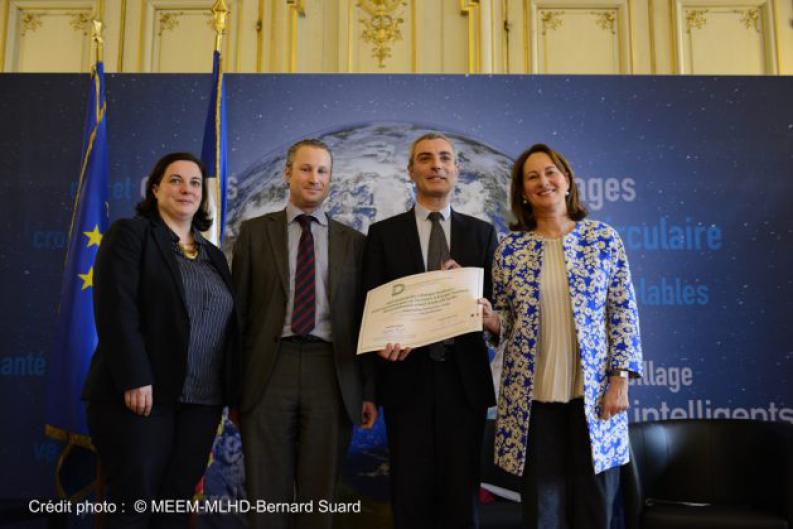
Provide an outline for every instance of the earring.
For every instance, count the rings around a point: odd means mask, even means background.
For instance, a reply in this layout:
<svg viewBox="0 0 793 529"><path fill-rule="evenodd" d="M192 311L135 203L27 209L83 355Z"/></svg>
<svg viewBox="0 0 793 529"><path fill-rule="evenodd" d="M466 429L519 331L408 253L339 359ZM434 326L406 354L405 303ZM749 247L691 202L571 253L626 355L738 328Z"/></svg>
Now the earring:
<svg viewBox="0 0 793 529"><path fill-rule="evenodd" d="M571 195L570 194L570 191L569 190L564 194L567 196Z"/></svg>
<svg viewBox="0 0 793 529"><path fill-rule="evenodd" d="M525 196L522 196L522 204L527 204L528 202Z"/></svg>

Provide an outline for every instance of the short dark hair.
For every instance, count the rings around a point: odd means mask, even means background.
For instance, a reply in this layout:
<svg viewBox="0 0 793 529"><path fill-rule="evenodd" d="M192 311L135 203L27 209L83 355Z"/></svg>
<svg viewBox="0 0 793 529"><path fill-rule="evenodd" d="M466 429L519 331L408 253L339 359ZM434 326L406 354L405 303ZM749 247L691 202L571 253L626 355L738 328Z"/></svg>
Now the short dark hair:
<svg viewBox="0 0 793 529"><path fill-rule="evenodd" d="M428 140L440 139L445 141L450 145L455 164L456 164L456 149L452 140L444 134L439 132L428 132L417 138L413 141L410 147L408 165L407 164L408 169L412 168L416 149L418 144L423 141Z"/></svg>
<svg viewBox="0 0 793 529"><path fill-rule="evenodd" d="M199 207L191 221L192 226L199 231L206 231L212 224L212 220L208 210L208 174L205 166L199 158L188 152L176 152L167 154L158 160L147 179L144 199L137 204L135 209L138 215L150 218L160 218L156 198L154 194L154 186L159 185L169 165L177 161L187 161L195 163L200 168L202 184L202 194Z"/></svg>
<svg viewBox="0 0 793 529"><path fill-rule="evenodd" d="M523 192L523 168L527 160L531 155L539 152L547 154L556 167L567 177L570 187L569 193L566 197L567 214L570 219L576 221L581 220L586 217L587 213L580 201L578 189L572 168L566 158L559 152L544 144L535 144L521 154L514 162L511 173L510 196L511 211L516 221L509 226L512 231L529 231L536 228L537 223L530 203L524 201Z"/></svg>
<svg viewBox="0 0 793 529"><path fill-rule="evenodd" d="M332 172L333 160L333 155L331 150L325 142L315 138L307 138L299 141L290 146L288 150L285 165L285 169L291 168L298 150L302 147L311 147L325 150L329 155L331 163L331 170Z"/></svg>

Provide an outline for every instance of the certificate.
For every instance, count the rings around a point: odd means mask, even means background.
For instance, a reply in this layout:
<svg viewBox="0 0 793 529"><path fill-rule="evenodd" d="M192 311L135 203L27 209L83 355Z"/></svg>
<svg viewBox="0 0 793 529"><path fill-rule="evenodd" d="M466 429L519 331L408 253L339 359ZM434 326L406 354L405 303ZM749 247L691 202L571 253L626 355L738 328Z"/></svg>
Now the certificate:
<svg viewBox="0 0 793 529"><path fill-rule="evenodd" d="M385 284L368 292L358 341L358 354L381 350L389 343L414 348L437 342L470 332L482 331L482 312L477 300L483 296L483 268L466 267L447 270L439 270L403 277Z"/></svg>

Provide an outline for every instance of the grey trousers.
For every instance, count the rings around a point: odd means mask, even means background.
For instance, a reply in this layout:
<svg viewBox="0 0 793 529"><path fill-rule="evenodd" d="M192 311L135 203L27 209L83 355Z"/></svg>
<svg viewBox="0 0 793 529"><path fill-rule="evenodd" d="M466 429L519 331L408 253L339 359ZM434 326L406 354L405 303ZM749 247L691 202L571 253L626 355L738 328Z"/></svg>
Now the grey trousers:
<svg viewBox="0 0 793 529"><path fill-rule="evenodd" d="M343 405L337 379L332 346L326 342L296 343L282 340L279 345L275 367L261 400L252 410L242 416L241 430L245 460L246 486L249 501L263 500L273 502L313 504L313 512L290 513L286 512L252 513L250 519L251 529L316 529L331 528L333 524L332 514L318 512L320 499L333 501L340 467L344 459L352 434L352 426Z"/></svg>
<svg viewBox="0 0 793 529"><path fill-rule="evenodd" d="M613 468L598 474L594 474L588 428L584 413L583 399L575 399L567 403L532 403L527 454L522 484L523 527L531 529L609 529L612 517L612 507L619 488L619 468Z"/></svg>

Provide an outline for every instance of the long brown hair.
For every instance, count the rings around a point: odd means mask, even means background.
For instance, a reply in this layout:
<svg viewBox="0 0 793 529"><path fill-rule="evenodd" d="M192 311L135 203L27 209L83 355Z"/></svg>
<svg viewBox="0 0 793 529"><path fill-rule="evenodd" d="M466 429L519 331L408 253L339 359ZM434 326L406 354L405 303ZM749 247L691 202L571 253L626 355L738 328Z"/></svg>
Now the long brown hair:
<svg viewBox="0 0 793 529"><path fill-rule="evenodd" d="M567 178L570 185L569 193L566 197L567 215L572 220L577 221L586 217L587 213L580 201L578 189L571 166L563 155L545 144L535 144L521 154L514 162L511 173L510 196L511 211L516 221L509 226L512 231L529 231L536 228L537 223L530 203L524 200L523 193L523 168L527 160L532 154L540 152L547 154L554 164Z"/></svg>

